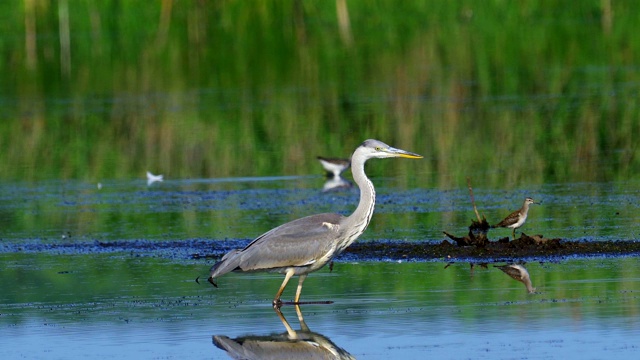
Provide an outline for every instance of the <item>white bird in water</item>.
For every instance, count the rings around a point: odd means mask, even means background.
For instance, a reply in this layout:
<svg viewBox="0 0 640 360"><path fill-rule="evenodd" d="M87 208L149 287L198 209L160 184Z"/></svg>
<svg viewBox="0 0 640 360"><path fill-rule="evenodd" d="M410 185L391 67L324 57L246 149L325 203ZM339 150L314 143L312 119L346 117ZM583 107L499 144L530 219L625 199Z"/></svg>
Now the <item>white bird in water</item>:
<svg viewBox="0 0 640 360"><path fill-rule="evenodd" d="M533 293L537 290L533 286L528 272L524 266L517 264L507 264L509 265L494 266L502 271L508 275L515 280L522 282L526 287L526 288L529 293Z"/></svg>
<svg viewBox="0 0 640 360"><path fill-rule="evenodd" d="M155 182L162 182L163 180L163 175L155 175L148 171L146 172L147 180L147 185L149 186Z"/></svg>
<svg viewBox="0 0 640 360"><path fill-rule="evenodd" d="M303 283L309 273L317 271L339 254L358 238L366 229L373 214L375 203L375 190L372 183L365 174L364 167L366 161L373 158L382 158L401 157L414 159L423 158L420 155L392 147L378 140L366 140L352 154L352 170L353 178L360 190L360 199L356 210L348 217L334 213L326 213L309 216L286 223L269 231L258 237L243 249L236 249L229 252L210 269L209 282L217 287L214 279L231 271L246 272L254 272L259 271L280 273L286 275L273 301L274 308L282 305L280 298L290 278L295 275L300 276L294 302L298 305Z"/></svg>

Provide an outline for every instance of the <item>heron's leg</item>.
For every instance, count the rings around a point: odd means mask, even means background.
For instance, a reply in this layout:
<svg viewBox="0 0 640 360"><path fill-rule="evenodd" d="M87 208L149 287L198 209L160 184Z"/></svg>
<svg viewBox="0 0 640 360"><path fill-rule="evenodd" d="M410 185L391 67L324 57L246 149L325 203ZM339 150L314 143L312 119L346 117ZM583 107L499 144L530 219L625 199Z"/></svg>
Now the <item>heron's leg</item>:
<svg viewBox="0 0 640 360"><path fill-rule="evenodd" d="M303 315L299 306L300 305L295 305L295 308L298 318L301 328L301 330L305 332L309 332L310 330L306 324L305 319L304 321Z"/></svg>
<svg viewBox="0 0 640 360"><path fill-rule="evenodd" d="M516 239L515 232L516 232L516 228L513 228L513 230L512 234L514 241Z"/></svg>
<svg viewBox="0 0 640 360"><path fill-rule="evenodd" d="M297 288L296 295L294 301L294 303L299 303L299 299L301 294L302 288L303 283L307 276L306 274L303 274L299 276L299 280Z"/></svg>
<svg viewBox="0 0 640 360"><path fill-rule="evenodd" d="M295 272L293 269L289 269L285 274L285 278L276 295L273 301L274 308L275 307L280 307L281 303L281 302L280 298L288 282Z"/></svg>
<svg viewBox="0 0 640 360"><path fill-rule="evenodd" d="M289 324L280 310L280 309L274 306L274 310L275 310L278 316L285 327L287 331L288 335L290 339L297 339L297 333L292 328Z"/></svg>

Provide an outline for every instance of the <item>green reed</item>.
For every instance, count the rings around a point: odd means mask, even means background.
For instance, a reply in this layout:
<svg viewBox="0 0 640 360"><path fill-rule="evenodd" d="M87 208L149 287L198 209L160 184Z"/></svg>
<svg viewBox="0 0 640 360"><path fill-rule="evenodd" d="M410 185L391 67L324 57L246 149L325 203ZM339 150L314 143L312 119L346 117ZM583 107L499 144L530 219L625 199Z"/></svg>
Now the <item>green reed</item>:
<svg viewBox="0 0 640 360"><path fill-rule="evenodd" d="M0 79L0 176L9 179L75 178L92 180L139 177L147 168L174 178L279 175L318 173L315 155L346 156L363 140L372 136L427 156L419 165L386 161L379 172L403 172L411 185L457 187L470 175L479 185L509 187L549 181L602 180L626 179L640 170L634 135L639 132L638 96L640 43L636 18L640 5L632 2L582 1L570 4L559 1L479 2L469 1L347 1L348 17L336 11L336 2L279 1L269 2L233 1L198 2L56 1L45 0L2 3Z"/></svg>

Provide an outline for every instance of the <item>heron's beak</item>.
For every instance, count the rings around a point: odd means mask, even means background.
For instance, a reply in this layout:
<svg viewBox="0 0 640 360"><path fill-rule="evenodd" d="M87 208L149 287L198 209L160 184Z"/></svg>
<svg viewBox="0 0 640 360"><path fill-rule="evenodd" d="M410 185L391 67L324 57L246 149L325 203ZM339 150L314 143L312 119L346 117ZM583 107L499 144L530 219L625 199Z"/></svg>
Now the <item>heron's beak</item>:
<svg viewBox="0 0 640 360"><path fill-rule="evenodd" d="M217 288L218 287L213 278L214 277L210 277L208 278L208 282L210 282L213 286Z"/></svg>
<svg viewBox="0 0 640 360"><path fill-rule="evenodd" d="M415 153L409 152L404 150L391 147L390 148L386 150L392 155L395 157L401 157L405 158L418 159L423 158L423 156Z"/></svg>

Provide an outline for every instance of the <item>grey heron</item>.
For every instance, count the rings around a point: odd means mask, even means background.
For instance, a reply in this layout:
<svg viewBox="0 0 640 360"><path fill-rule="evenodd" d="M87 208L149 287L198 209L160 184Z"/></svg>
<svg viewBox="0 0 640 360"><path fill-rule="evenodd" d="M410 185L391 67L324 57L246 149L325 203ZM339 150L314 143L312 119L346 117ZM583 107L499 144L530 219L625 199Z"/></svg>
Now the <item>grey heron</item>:
<svg viewBox="0 0 640 360"><path fill-rule="evenodd" d="M513 229L512 235L515 240L515 233L516 229L520 228L525 222L527 218L530 204L540 204L529 197L526 197L521 208L513 212L496 225L490 226L493 228L500 227L504 227Z"/></svg>
<svg viewBox="0 0 640 360"><path fill-rule="evenodd" d="M502 271L508 275L512 278L524 284L529 294L530 293L534 293L536 289L532 285L532 283L528 272L524 266L516 264L507 264L509 265L494 266Z"/></svg>
<svg viewBox="0 0 640 360"><path fill-rule="evenodd" d="M285 278L274 298L273 305L278 307L282 304L280 297L292 276L297 275L299 279L294 304L299 303L303 283L309 273L319 270L358 238L365 230L371 219L375 204L375 190L372 183L365 174L364 167L366 161L373 158L385 158L400 157L418 159L421 155L392 147L380 141L371 139L364 141L352 154L352 170L353 178L360 190L360 198L358 206L352 214L346 217L336 213L325 213L308 216L281 225L259 236L244 248L230 251L218 262L211 267L208 281L217 287L214 279L232 271L245 272L274 272L284 274Z"/></svg>

